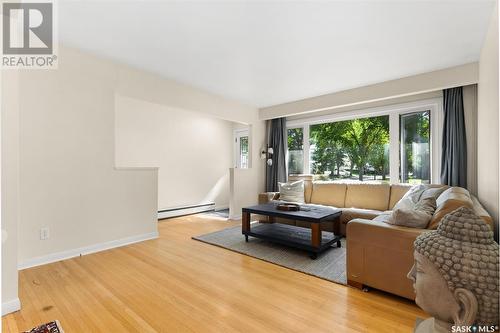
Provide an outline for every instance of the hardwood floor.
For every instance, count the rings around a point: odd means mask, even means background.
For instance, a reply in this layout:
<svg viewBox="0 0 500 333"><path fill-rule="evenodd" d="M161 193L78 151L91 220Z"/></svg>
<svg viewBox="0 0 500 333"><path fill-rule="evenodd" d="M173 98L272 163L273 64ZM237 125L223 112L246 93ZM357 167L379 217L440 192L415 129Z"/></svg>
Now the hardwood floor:
<svg viewBox="0 0 500 333"><path fill-rule="evenodd" d="M412 302L376 291L366 293L207 244L192 240L192 236L214 231L238 224L213 217L197 215L167 220L159 223L160 238L124 247L20 271L20 296L22 310L2 318L3 332L18 332L58 318L66 333L77 332L412 332L416 317L426 316Z"/></svg>

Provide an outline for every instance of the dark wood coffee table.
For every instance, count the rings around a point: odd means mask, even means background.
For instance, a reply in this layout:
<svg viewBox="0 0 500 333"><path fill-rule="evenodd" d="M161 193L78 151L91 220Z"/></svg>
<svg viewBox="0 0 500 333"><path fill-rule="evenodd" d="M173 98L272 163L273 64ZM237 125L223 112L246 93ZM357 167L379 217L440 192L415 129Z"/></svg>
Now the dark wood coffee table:
<svg viewBox="0 0 500 333"><path fill-rule="evenodd" d="M331 207L311 205L301 205L301 210L296 212L288 211L282 211L277 209L278 202L273 202L264 204L242 208L242 234L245 235L245 239L248 243L248 237L250 236L305 250L309 252L312 259L316 259L317 255L331 247L332 243L336 243L337 247L341 247L340 224L340 220L341 210ZM307 222L311 223L311 229L278 223L274 223L276 217ZM255 214L264 215L270 217L270 223L261 223L257 226L251 228L250 219L251 214ZM333 232L326 232L321 230L321 223L327 222L333 223Z"/></svg>

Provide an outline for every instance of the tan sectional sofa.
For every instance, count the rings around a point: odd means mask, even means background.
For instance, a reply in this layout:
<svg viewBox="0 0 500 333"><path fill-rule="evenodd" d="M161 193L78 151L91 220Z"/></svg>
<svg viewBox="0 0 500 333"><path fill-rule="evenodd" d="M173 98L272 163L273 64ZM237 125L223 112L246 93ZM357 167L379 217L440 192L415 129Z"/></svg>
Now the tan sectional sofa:
<svg viewBox="0 0 500 333"><path fill-rule="evenodd" d="M304 179L305 190L304 199L307 204L311 204L324 205L342 208L341 223L340 229L342 235L346 235L346 226L349 221L357 218L368 219L372 219L382 214L390 211L395 205L411 187L407 185L369 184L352 184L324 182L313 182L311 175L304 175L302 176L289 176L290 181ZM279 200L279 192L268 192L259 195L259 203L264 203L273 200ZM307 227L307 223L297 221L280 219L279 222L284 223ZM325 224L324 230L331 231L331 224Z"/></svg>
<svg viewBox="0 0 500 333"><path fill-rule="evenodd" d="M305 184L305 203L312 204L333 206L342 209L340 232L347 237L347 274L348 284L359 288L368 286L389 292L410 299L414 299L412 283L405 277L413 264L413 243L416 237L429 229L417 229L392 225L384 222L395 205L411 187L407 185L369 184L343 184L324 182L314 182L309 174L300 176L290 176L290 181L303 179ZM435 229L443 217L450 212L461 206L466 206L472 208L492 227L492 219L476 199L466 189L455 187L447 189L436 198L437 209L429 225L430 229ZM259 194L259 204L279 199L279 193L272 193ZM297 221L280 219L276 222L291 224L308 228L308 223ZM325 224L324 229L329 231L330 224ZM442 187L442 185L432 185L436 187Z"/></svg>

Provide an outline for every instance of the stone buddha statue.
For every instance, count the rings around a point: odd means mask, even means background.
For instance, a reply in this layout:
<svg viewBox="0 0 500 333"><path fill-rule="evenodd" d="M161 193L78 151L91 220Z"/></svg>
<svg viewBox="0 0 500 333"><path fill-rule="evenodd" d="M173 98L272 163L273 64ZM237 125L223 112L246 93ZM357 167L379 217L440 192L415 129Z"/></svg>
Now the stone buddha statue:
<svg viewBox="0 0 500 333"><path fill-rule="evenodd" d="M439 225L437 230L421 234L416 240L414 244L415 249L414 253L415 263L407 277L414 282L417 305L433 317L420 323L415 332L452 332L452 326L493 326L498 325L499 319L499 247L493 238L493 233L488 225L469 208L461 207L443 218Z"/></svg>

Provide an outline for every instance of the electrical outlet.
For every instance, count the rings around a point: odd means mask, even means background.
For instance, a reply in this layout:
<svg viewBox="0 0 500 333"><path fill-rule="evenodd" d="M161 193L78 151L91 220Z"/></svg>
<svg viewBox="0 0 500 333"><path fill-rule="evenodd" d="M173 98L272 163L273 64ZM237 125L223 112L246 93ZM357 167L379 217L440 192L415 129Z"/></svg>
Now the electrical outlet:
<svg viewBox="0 0 500 333"><path fill-rule="evenodd" d="M49 239L50 235L49 232L49 228L45 227L40 229L40 240L45 240Z"/></svg>

